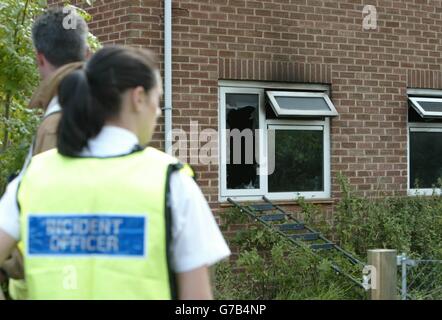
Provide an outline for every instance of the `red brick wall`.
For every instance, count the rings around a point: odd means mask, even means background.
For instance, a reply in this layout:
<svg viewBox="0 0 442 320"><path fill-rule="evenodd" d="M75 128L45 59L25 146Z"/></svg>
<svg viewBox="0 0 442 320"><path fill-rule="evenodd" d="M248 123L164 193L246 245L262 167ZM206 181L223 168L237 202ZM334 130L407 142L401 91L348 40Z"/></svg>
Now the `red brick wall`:
<svg viewBox="0 0 442 320"><path fill-rule="evenodd" d="M282 81L331 84L332 99L340 115L332 120L332 197L339 197L336 175L340 172L349 177L352 185L366 195L377 188L393 194L405 195L407 187L407 87L434 88L442 89L442 0L294 0L173 0L173 119L174 127L189 131L189 120L198 121L202 128L218 129L218 83L219 79ZM97 0L94 8L86 8L95 17L89 26L103 43L122 43L145 46L156 51L161 62L163 46L163 1L157 0L103 1ZM218 208L218 167L197 165L198 181L213 208ZM364 31L362 27L364 5L374 4L378 11L378 30ZM162 125L156 138L157 142L163 138Z"/></svg>

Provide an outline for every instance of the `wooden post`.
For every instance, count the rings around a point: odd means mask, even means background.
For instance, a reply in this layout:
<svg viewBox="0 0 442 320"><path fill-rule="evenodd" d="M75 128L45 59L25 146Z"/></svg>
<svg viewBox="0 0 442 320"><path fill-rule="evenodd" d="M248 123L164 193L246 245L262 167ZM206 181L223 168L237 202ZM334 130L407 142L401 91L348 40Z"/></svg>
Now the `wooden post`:
<svg viewBox="0 0 442 320"><path fill-rule="evenodd" d="M371 300L398 300L397 283L397 250L382 249L368 250L368 265L373 267L372 278Z"/></svg>

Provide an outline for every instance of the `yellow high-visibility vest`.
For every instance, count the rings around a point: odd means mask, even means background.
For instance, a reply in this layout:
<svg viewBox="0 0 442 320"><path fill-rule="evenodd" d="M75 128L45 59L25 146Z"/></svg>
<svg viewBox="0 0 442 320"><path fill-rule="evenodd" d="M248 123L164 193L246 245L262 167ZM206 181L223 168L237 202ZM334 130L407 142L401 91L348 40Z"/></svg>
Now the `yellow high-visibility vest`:
<svg viewBox="0 0 442 320"><path fill-rule="evenodd" d="M189 166L181 164L178 160L153 148L148 148L125 156L106 158L74 158L62 156L54 149L33 158L23 177L17 194L21 217L21 231L24 253L25 275L29 299L170 299L175 298L174 278L169 265L170 210L168 202L170 172L181 170L193 177L193 172Z"/></svg>
<svg viewBox="0 0 442 320"><path fill-rule="evenodd" d="M9 279L8 292L10 297L14 300L27 300L28 297L27 288L26 282L23 280ZM17 246L18 250L23 254L24 250L23 249L23 243L24 242L20 241Z"/></svg>

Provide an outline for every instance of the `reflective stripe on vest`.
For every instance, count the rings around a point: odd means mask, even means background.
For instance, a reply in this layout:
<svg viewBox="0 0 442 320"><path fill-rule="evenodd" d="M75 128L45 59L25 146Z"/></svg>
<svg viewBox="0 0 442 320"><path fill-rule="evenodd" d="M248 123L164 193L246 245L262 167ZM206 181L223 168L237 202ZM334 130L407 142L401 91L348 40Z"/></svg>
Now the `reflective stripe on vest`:
<svg viewBox="0 0 442 320"><path fill-rule="evenodd" d="M170 214L166 202L170 172L180 169L187 174L194 175L187 165L180 165L178 160L150 147L127 156L101 159L93 158L72 158L64 157L52 150L34 157L23 177L18 193L21 215L21 231L23 243L26 281L30 299L174 299L173 285L174 278L170 271L168 252L170 236Z"/></svg>

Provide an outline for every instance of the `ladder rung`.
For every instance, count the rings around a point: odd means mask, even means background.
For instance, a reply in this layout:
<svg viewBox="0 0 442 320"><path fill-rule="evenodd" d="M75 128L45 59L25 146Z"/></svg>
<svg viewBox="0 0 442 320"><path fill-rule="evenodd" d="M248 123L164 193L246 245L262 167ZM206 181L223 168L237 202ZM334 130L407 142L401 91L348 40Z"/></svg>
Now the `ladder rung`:
<svg viewBox="0 0 442 320"><path fill-rule="evenodd" d="M301 230L305 228L305 225L302 223L297 223L295 224L282 224L277 226L280 231L288 231Z"/></svg>
<svg viewBox="0 0 442 320"><path fill-rule="evenodd" d="M314 244L310 246L311 249L316 250L328 250L333 248L334 246L334 244L332 243L325 243L321 244Z"/></svg>
<svg viewBox="0 0 442 320"><path fill-rule="evenodd" d="M274 209L274 206L271 204L260 204L256 205L250 205L249 207L255 211L266 211Z"/></svg>
<svg viewBox="0 0 442 320"><path fill-rule="evenodd" d="M279 230L279 234L290 230L305 232L296 234L284 233L283 235L289 239L298 241L292 244L300 245L299 241L303 241L308 242L308 247L312 250L329 250L336 249L342 253L355 264L360 263L357 259L353 258L350 253L348 253L333 243L321 236L320 232L315 232L303 223L290 223L287 221L277 223L270 225L266 222L271 222L284 220L292 218L290 222L298 222L292 216L286 213L277 206L273 205L269 200L264 197L262 198L268 203L264 204L259 204L244 206L242 206L230 198L228 198L228 201L246 213L272 229L274 231ZM332 264L331 268L340 274L345 276L360 286L360 282L356 279L342 271L338 266ZM276 209L283 214L276 214ZM263 211L271 211L266 214ZM260 211L262 215L259 215ZM321 239L321 241L315 241Z"/></svg>
<svg viewBox="0 0 442 320"><path fill-rule="evenodd" d="M298 240L310 241L317 240L319 237L319 233L303 233L305 234L301 234L291 235L291 236L293 239Z"/></svg>
<svg viewBox="0 0 442 320"><path fill-rule="evenodd" d="M260 219L267 222L270 221L277 221L284 220L286 215L284 214L273 214L269 215L265 215L258 217Z"/></svg>

